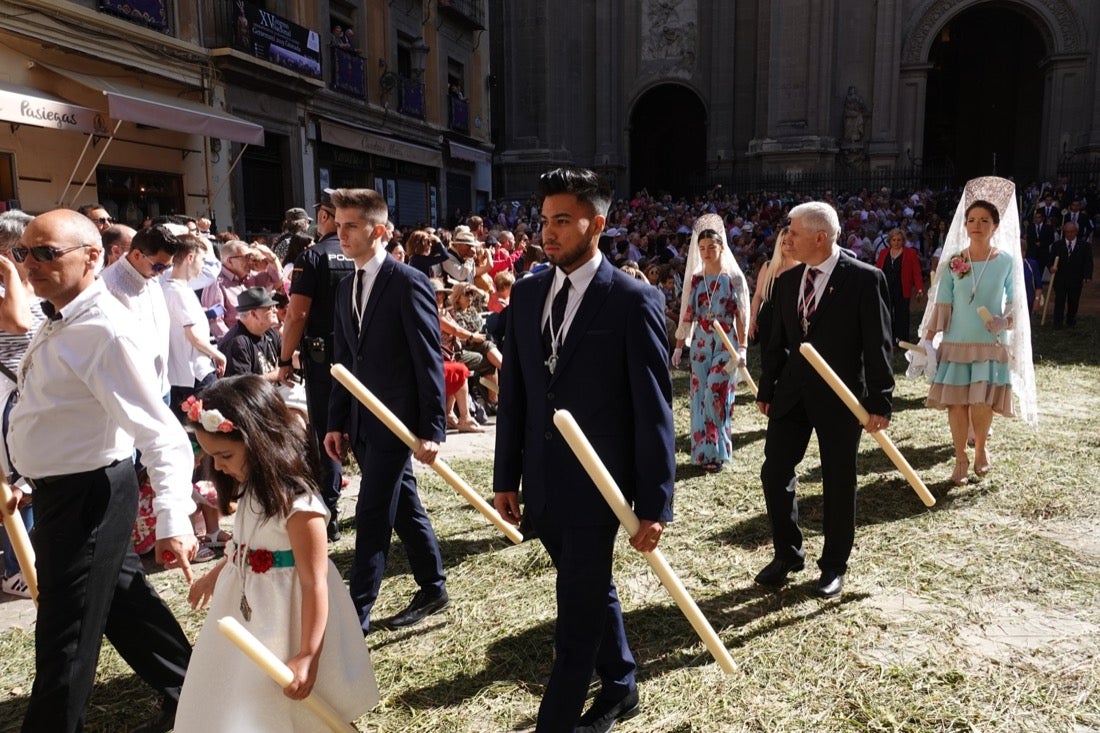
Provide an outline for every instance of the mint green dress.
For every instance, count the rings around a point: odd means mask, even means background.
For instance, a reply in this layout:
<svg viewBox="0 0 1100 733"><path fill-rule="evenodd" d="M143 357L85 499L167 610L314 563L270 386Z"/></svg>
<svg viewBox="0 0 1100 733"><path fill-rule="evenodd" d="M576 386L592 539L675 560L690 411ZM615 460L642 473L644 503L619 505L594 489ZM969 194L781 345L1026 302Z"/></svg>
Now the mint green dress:
<svg viewBox="0 0 1100 733"><path fill-rule="evenodd" d="M996 413L1008 417L1014 417L1007 343L1013 331L1007 330L995 335L986 330L976 308L984 305L993 316L1002 316L1009 311L1014 297L1012 256L997 250L997 255L984 262L973 262L971 271L960 278L948 269L941 277L937 287L931 325L933 332L944 332L938 352L938 365L926 403L928 407L945 407L952 405L986 404Z"/></svg>

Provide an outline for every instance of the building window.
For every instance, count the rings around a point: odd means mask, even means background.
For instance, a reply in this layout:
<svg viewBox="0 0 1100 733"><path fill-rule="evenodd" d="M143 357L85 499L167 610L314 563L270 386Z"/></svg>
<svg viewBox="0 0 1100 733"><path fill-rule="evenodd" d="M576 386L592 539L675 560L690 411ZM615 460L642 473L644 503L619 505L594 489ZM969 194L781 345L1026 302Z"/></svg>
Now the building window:
<svg viewBox="0 0 1100 733"><path fill-rule="evenodd" d="M464 66L461 62L448 58L448 125L450 129L467 134L469 133L469 121L470 115L469 102L465 93L465 77Z"/></svg>
<svg viewBox="0 0 1100 733"><path fill-rule="evenodd" d="M133 169L98 166L96 173L98 202L102 204L115 220L139 229L144 219L180 213L185 213L183 192L182 175Z"/></svg>

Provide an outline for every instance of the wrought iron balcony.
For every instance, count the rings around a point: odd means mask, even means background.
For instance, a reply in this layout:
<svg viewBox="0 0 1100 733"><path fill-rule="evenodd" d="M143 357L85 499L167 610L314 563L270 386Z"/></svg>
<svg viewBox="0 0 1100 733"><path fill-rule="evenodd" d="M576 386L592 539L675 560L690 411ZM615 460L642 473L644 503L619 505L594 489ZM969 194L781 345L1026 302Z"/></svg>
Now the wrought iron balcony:
<svg viewBox="0 0 1100 733"><path fill-rule="evenodd" d="M401 78L398 87L399 98L398 103L398 111L404 114L421 119L425 119L425 86L422 80L410 78Z"/></svg>
<svg viewBox="0 0 1100 733"><path fill-rule="evenodd" d="M332 46L332 75L330 87L335 90L361 98L366 98L365 67L365 60L354 51L346 50L337 46Z"/></svg>
<svg viewBox="0 0 1100 733"><path fill-rule="evenodd" d="M448 96L449 102L449 113L448 124L450 129L467 134L469 133L470 125L470 106L468 101L460 98L452 94Z"/></svg>
<svg viewBox="0 0 1100 733"><path fill-rule="evenodd" d="M481 30L486 29L485 20L484 0L437 0L440 11L458 18Z"/></svg>

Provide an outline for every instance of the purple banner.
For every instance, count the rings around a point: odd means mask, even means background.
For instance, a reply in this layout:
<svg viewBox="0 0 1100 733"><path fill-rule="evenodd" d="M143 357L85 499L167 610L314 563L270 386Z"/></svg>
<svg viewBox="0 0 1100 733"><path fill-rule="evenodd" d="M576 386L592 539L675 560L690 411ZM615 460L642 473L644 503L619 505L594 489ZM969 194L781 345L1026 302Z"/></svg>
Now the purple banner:
<svg viewBox="0 0 1100 733"><path fill-rule="evenodd" d="M236 0L236 11L232 20L231 35L234 46L258 58L283 66L299 73L321 79L320 38L316 31L305 28L242 0Z"/></svg>
<svg viewBox="0 0 1100 733"><path fill-rule="evenodd" d="M164 32L169 31L169 21L168 0L100 0L99 5L100 10L155 29Z"/></svg>

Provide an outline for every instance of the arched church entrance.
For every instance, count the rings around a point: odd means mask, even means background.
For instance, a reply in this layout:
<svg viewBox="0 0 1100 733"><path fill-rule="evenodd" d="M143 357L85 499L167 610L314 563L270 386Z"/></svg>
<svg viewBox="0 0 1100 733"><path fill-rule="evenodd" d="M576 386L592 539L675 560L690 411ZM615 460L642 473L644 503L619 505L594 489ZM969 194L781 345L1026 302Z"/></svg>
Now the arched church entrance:
<svg viewBox="0 0 1100 733"><path fill-rule="evenodd" d="M636 102L631 114L630 163L632 193L645 188L652 194L662 191L676 195L688 193L706 179L707 113L702 101L692 90L677 84L661 84L647 91Z"/></svg>
<svg viewBox="0 0 1100 733"><path fill-rule="evenodd" d="M1046 55L1043 39L1037 27L1023 14L1004 4L969 8L951 19L940 31L930 50L925 122L924 157L926 164L952 163L960 181L994 173L1027 182L1039 176L1041 121L1044 93L1040 61Z"/></svg>

